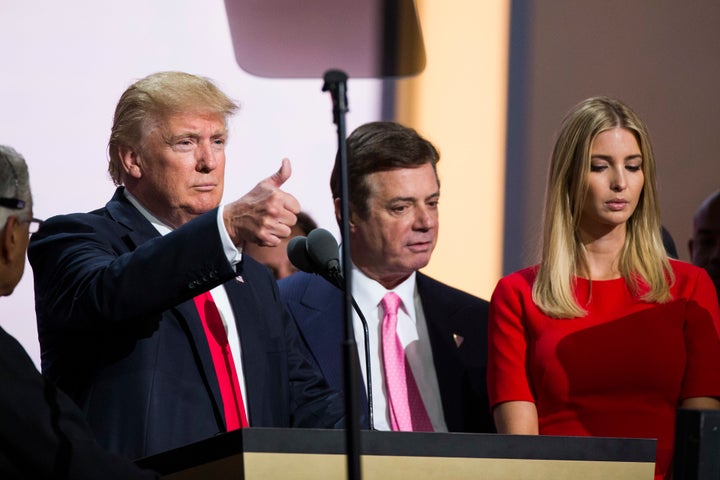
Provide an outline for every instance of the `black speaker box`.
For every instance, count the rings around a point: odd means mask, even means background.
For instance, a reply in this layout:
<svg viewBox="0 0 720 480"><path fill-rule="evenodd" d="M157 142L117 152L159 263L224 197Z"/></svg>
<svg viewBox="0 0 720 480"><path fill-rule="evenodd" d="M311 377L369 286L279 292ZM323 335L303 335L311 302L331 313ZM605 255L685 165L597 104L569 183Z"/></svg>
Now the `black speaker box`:
<svg viewBox="0 0 720 480"><path fill-rule="evenodd" d="M679 409L677 413L673 468L673 480L720 480L720 410L703 410Z"/></svg>

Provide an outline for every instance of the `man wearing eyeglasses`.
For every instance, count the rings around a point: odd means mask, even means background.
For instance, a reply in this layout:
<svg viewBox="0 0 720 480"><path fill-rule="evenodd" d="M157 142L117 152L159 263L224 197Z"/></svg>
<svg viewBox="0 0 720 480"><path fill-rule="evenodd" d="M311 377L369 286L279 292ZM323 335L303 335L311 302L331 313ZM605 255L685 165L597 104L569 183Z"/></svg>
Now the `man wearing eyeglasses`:
<svg viewBox="0 0 720 480"><path fill-rule="evenodd" d="M124 92L117 106L109 144L109 171L118 188L105 207L89 213L49 218L30 243L29 257L35 278L36 306L43 372L65 390L82 408L99 441L107 448L133 458L147 456L246 426L327 428L341 425L344 410L341 395L330 389L320 371L313 365L294 324L279 299L277 285L269 270L242 252L246 242L273 246L289 235L300 207L296 199L280 189L291 173L289 160L283 160L281 168L237 201L220 206L223 190L228 118L238 107L208 79L180 72L160 72L137 81Z"/></svg>
<svg viewBox="0 0 720 480"><path fill-rule="evenodd" d="M27 205L27 202L18 198L0 197L0 206L16 211L25 210ZM28 224L28 233L31 234L36 233L43 221L37 218L32 217L25 220L18 220L18 223L23 224ZM3 151L11 148L2 146Z"/></svg>
<svg viewBox="0 0 720 480"><path fill-rule="evenodd" d="M127 460L109 453L97 444L81 412L71 400L40 375L26 352L14 338L0 327L0 452L0 478L108 479L157 478L155 474L141 471ZM10 147L0 145L0 296L9 296L22 278L29 235L42 222L32 217L32 200L27 166L22 156Z"/></svg>

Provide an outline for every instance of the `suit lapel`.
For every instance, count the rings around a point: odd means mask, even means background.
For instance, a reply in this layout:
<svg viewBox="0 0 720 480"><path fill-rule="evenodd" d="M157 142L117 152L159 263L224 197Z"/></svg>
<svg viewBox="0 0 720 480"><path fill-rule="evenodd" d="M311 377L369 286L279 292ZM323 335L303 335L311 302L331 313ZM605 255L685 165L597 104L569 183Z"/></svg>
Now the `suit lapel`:
<svg viewBox="0 0 720 480"><path fill-rule="evenodd" d="M224 410L219 386L213 360L210 351L204 329L195 304L193 300L189 300L178 305L174 308L179 312L178 321L184 322L191 337L190 341L193 343L193 348L196 349L200 362L203 375L206 380L207 386L211 392L215 410L218 412L224 423Z"/></svg>
<svg viewBox="0 0 720 480"><path fill-rule="evenodd" d="M463 346L458 347L452 334L462 335L462 331L457 331L455 323L450 310L445 306L442 292L438 290L441 285L425 275L418 272L416 281L428 329L433 357L446 425L450 431L463 431L463 409L459 407L462 400L462 392L460 388L463 373L457 367L457 349Z"/></svg>
<svg viewBox="0 0 720 480"><path fill-rule="evenodd" d="M200 361L202 372L212 396L215 410L224 421L224 411L219 386L207 340L200 318L193 300L188 300L174 307L178 314L175 318L184 325L185 330L189 333L191 341ZM128 229L125 237L127 246L131 251L151 239L161 235L155 228L127 199L123 193L124 187L118 187L112 199L107 203L106 208L111 217Z"/></svg>
<svg viewBox="0 0 720 480"><path fill-rule="evenodd" d="M106 208L109 214L114 220L128 229L127 238L131 240L131 245L132 249L151 239L160 235L153 225L133 206L123 193L125 187L118 187L112 199L106 204Z"/></svg>
<svg viewBox="0 0 720 480"><path fill-rule="evenodd" d="M344 379L344 362L343 345L345 337L344 318L344 296L342 291L317 275L308 275L308 282L299 302L289 302L287 306L296 321L299 330L315 359L328 383L333 389L344 392L345 388ZM358 383L360 418L362 428L368 428L368 402L366 389L361 375L358 371ZM363 338L358 338L355 343L362 342ZM364 363L364 357L358 360Z"/></svg>
<svg viewBox="0 0 720 480"><path fill-rule="evenodd" d="M299 303L291 303L287 305L292 315L296 319L299 330L322 370L325 377L331 385L343 387L342 347L344 332L343 313L344 309L342 292L320 277L311 275L307 287Z"/></svg>
<svg viewBox="0 0 720 480"><path fill-rule="evenodd" d="M268 338L268 334L264 326L263 315L257 308L261 304L254 299L254 290L246 283L242 283L232 279L224 284L234 315L241 346L242 365L245 382L249 420L252 424L253 416L257 419L263 418L262 411L266 404L263 400L263 393L265 389L265 381L267 374L266 354L263 348L267 343L259 340Z"/></svg>

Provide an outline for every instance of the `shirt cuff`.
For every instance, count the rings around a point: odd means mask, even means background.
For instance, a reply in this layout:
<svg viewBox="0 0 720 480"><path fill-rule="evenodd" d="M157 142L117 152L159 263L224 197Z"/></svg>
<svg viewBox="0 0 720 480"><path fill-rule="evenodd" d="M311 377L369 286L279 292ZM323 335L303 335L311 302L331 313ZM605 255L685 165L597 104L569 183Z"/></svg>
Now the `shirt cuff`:
<svg viewBox="0 0 720 480"><path fill-rule="evenodd" d="M234 266L240 263L242 259L242 251L234 245L225 227L223 216L225 205L223 205L218 208L217 219L217 223L224 252L230 264Z"/></svg>

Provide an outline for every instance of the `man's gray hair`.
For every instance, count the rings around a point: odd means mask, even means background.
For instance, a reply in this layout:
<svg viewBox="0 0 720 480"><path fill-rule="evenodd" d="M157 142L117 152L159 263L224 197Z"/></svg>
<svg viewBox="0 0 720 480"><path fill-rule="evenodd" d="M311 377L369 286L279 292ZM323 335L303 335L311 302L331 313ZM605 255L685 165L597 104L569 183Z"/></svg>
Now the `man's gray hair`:
<svg viewBox="0 0 720 480"><path fill-rule="evenodd" d="M4 228L9 216L15 216L23 220L29 220L30 214L32 207L32 199L29 181L29 175L27 165L24 157L13 148L8 146L0 145L0 197L4 198L21 200L26 203L23 208L15 209L0 204L0 229Z"/></svg>

